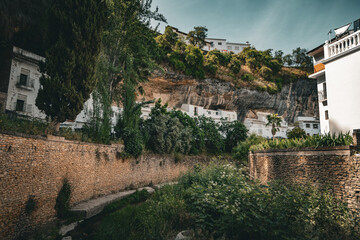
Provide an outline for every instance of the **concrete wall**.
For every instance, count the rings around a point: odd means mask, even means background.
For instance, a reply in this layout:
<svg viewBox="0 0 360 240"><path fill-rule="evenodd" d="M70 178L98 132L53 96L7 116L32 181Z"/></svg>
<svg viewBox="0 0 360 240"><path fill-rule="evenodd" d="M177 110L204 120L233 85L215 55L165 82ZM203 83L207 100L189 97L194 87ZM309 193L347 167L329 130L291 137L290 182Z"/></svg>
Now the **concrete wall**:
<svg viewBox="0 0 360 240"><path fill-rule="evenodd" d="M143 156L138 159L121 159L119 155L123 147L119 145L103 145L73 142L62 140L47 140L43 138L24 137L0 134L0 239L8 239L36 226L47 222L55 216L55 200L60 189L64 178L68 179L72 187L71 204L75 204L95 197L119 191L131 186L135 187L172 181L195 164L203 162L206 157L186 157L181 163L174 163L174 156L164 156L149 154ZM39 207L30 215L25 213L26 202L32 194Z"/></svg>
<svg viewBox="0 0 360 240"><path fill-rule="evenodd" d="M333 132L338 132L340 131L345 132L350 131L351 133L353 129L360 129L360 102L359 98L360 86L360 70L359 66L360 62L360 50L340 57L326 64L326 77L329 113L330 131Z"/></svg>
<svg viewBox="0 0 360 240"><path fill-rule="evenodd" d="M289 183L310 183L320 188L324 188L329 186L333 188L335 194L347 202L351 208L355 208L360 207L360 154L352 155L349 147L335 147L337 148L310 149L306 149L298 151L286 150L277 150L261 151L249 154L249 163L250 175L264 184L273 180L283 180Z"/></svg>

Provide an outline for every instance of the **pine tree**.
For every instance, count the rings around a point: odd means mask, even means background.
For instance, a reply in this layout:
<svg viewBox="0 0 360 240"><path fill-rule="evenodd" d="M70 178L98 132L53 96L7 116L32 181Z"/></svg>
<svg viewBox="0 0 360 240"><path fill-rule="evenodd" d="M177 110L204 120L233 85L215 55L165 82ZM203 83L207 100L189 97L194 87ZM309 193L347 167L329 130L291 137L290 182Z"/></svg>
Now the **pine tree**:
<svg viewBox="0 0 360 240"><path fill-rule="evenodd" d="M37 107L45 113L55 124L58 131L59 123L69 120L74 120L83 108L84 103L89 97L95 86L96 82L94 76L95 70L95 66L100 49L101 43L102 30L106 20L107 4L101 0L54 0L50 9L47 34L47 41L46 62L41 67L42 76L40 79L40 89L36 101Z"/></svg>

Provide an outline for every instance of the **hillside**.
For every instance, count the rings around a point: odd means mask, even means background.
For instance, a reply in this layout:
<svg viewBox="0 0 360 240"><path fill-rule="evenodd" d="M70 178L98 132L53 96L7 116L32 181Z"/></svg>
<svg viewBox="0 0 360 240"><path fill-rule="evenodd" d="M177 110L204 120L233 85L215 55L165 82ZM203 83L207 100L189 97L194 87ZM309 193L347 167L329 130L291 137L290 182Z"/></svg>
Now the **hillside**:
<svg viewBox="0 0 360 240"><path fill-rule="evenodd" d="M236 86L236 82L221 80L216 77L210 77L200 80L174 71L167 67L163 71L155 71L147 83L142 84L145 91L144 100L151 100L161 98L164 102L168 102L170 107L181 107L181 104L186 103L202 106L206 108L214 109L221 108L221 109L234 110L238 112L238 118L241 122L245 117L256 117L255 113L259 111L270 112L276 113L283 116L287 122L293 122L296 116L318 116L318 111L317 90L316 81L307 79L306 77L291 82L282 86L281 90L272 94L267 91L256 90L251 84L246 85L245 81L237 83L244 85Z"/></svg>

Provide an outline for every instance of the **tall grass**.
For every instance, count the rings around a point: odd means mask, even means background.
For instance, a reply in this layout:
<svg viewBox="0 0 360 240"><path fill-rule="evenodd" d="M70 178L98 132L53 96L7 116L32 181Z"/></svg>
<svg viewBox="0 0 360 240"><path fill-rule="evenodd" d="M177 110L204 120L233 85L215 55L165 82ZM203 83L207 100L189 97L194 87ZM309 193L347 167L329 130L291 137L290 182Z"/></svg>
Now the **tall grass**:
<svg viewBox="0 0 360 240"><path fill-rule="evenodd" d="M347 146L352 144L353 140L352 136L348 133L344 134L342 133L336 134L332 134L328 133L323 135L316 135L298 139L283 139L267 140L259 144L254 145L250 147L250 151L254 152L255 151L273 149L298 149L308 147L318 148L321 147Z"/></svg>

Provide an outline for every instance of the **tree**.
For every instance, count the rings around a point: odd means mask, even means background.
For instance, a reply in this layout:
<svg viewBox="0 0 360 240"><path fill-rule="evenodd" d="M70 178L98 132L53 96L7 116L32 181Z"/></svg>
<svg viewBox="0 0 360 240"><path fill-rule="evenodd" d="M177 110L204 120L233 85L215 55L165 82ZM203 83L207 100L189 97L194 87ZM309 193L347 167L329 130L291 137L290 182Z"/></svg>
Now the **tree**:
<svg viewBox="0 0 360 240"><path fill-rule="evenodd" d="M275 138L275 134L281 129L277 128L281 126L282 118L277 115L279 114L269 114L271 115L267 115L267 119L268 123L265 125L267 126L271 125L272 129L271 128L271 132L273 136L273 141Z"/></svg>
<svg viewBox="0 0 360 240"><path fill-rule="evenodd" d="M248 131L244 124L238 121L233 121L235 122L222 122L221 127L220 125L220 130L225 136L225 148L226 152L231 153L232 149L240 142L245 140L247 137L247 133Z"/></svg>
<svg viewBox="0 0 360 240"><path fill-rule="evenodd" d="M104 62L105 67L103 76L106 80L106 86L110 95L111 101L122 103L124 111L120 120L121 124L122 130L118 129L122 133L126 151L131 154L135 155L139 155L140 147L142 143L141 135L139 129L141 106L135 102L137 93L139 89L138 84L147 80L150 72L156 65L153 59L156 54L157 48L155 38L155 31L150 27L151 20L161 21L166 22L165 18L159 13L157 7L154 12L151 9L152 0L115 0L110 10L110 17L103 36L104 42L103 52L105 57Z"/></svg>
<svg viewBox="0 0 360 240"><path fill-rule="evenodd" d="M299 68L307 71L311 71L313 67L312 58L310 57L306 54L307 50L299 47L293 50L293 59L295 66Z"/></svg>
<svg viewBox="0 0 360 240"><path fill-rule="evenodd" d="M196 26L198 27L194 27L194 30L190 31L187 38L189 41L191 45L199 47L200 49L204 47L206 43L205 38L207 37L207 33L208 29L206 27L200 26Z"/></svg>
<svg viewBox="0 0 360 240"><path fill-rule="evenodd" d="M288 130L287 132L287 136L289 139L293 139L306 138L306 132L302 129L299 127L297 126L291 130Z"/></svg>
<svg viewBox="0 0 360 240"><path fill-rule="evenodd" d="M74 120L81 111L85 102L89 97L95 86L96 82L94 76L97 57L100 51L102 30L106 20L107 5L102 1L98 0L81 1L79 0L54 0L49 11L49 15L47 35L47 43L48 47L45 56L47 61L40 67L42 74L40 81L40 87L36 101L36 106L46 114L52 121L58 131L60 123L68 120Z"/></svg>
<svg viewBox="0 0 360 240"><path fill-rule="evenodd" d="M174 48L178 40L178 35L173 31L172 27L168 26L165 29L164 34L160 35L157 38L156 36L156 40L159 45L164 51L166 54L172 51L172 48Z"/></svg>

